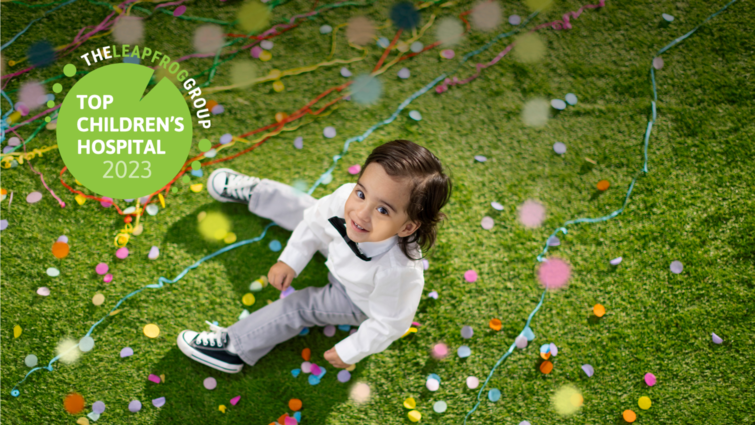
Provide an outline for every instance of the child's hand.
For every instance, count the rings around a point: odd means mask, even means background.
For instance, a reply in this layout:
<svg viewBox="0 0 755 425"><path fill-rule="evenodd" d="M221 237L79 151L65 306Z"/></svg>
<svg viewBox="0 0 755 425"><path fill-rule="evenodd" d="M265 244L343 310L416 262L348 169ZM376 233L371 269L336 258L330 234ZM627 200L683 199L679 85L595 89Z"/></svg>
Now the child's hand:
<svg viewBox="0 0 755 425"><path fill-rule="evenodd" d="M289 287L296 274L292 268L282 261L278 261L275 265L272 266L268 274L268 280L271 285L280 290L283 291Z"/></svg>
<svg viewBox="0 0 755 425"><path fill-rule="evenodd" d="M351 365L344 363L336 352L335 347L325 352L324 357L327 360L335 367L344 369L350 367Z"/></svg>

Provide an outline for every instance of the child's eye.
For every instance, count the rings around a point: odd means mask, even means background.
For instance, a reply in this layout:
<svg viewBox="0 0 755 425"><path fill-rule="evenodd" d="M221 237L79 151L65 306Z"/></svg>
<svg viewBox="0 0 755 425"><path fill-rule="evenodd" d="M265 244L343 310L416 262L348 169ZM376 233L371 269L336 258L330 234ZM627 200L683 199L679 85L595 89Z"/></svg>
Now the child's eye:
<svg viewBox="0 0 755 425"><path fill-rule="evenodd" d="M383 207L379 207L378 210L381 214L389 215L388 214L388 213L387 209Z"/></svg>
<svg viewBox="0 0 755 425"><path fill-rule="evenodd" d="M357 196L361 199L364 199L364 195L362 191L358 190L356 192Z"/></svg>

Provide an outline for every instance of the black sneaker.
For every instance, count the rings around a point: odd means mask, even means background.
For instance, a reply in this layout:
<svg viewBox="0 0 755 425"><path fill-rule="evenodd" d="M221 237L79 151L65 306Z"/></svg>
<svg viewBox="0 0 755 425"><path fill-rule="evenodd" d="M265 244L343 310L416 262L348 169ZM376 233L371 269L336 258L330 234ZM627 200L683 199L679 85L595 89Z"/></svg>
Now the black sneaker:
<svg viewBox="0 0 755 425"><path fill-rule="evenodd" d="M212 172L208 178L207 187L208 193L216 200L222 202L226 202L249 203L252 191L260 181L259 177L247 176L227 168L222 168Z"/></svg>
<svg viewBox="0 0 755 425"><path fill-rule="evenodd" d="M240 372L244 364L243 360L237 355L226 350L228 343L228 336L225 327L224 329L209 322L205 322L210 325L211 332L203 332L199 333L189 330L185 330L180 333L177 339L178 346L185 355L192 359L215 369L228 373L236 373Z"/></svg>

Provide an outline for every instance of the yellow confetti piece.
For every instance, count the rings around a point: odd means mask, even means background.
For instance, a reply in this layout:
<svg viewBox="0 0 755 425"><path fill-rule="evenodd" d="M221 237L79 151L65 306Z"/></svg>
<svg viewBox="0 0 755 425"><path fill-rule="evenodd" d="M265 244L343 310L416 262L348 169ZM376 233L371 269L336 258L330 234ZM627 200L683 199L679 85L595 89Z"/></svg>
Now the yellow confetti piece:
<svg viewBox="0 0 755 425"><path fill-rule="evenodd" d="M225 236L224 241L225 243L230 244L234 243L237 239L237 236L232 232L230 232Z"/></svg>
<svg viewBox="0 0 755 425"><path fill-rule="evenodd" d="M8 124L11 124L18 120L21 116L20 112L18 111L14 111L7 119Z"/></svg>
<svg viewBox="0 0 755 425"><path fill-rule="evenodd" d="M147 324L146 326L145 324L143 331L145 335L146 336L150 338L155 338L159 336L160 332L160 330L158 326L154 324Z"/></svg>
<svg viewBox="0 0 755 425"><path fill-rule="evenodd" d="M285 88L285 87L282 81L275 81L273 84L273 88L275 92L282 92Z"/></svg>
<svg viewBox="0 0 755 425"><path fill-rule="evenodd" d="M119 309L117 309L115 310L108 315L113 316L114 316L121 312L121 310Z"/></svg>
<svg viewBox="0 0 755 425"><path fill-rule="evenodd" d="M165 375L163 374L160 375L161 381L163 383L165 383Z"/></svg>
<svg viewBox="0 0 755 425"><path fill-rule="evenodd" d="M282 75L282 73L281 71L277 69L274 69L269 72L268 77L270 79L275 80L279 79Z"/></svg>
<svg viewBox="0 0 755 425"><path fill-rule="evenodd" d="M401 336L404 337L411 333L415 333L417 332L417 328L415 327L411 327Z"/></svg>
<svg viewBox="0 0 755 425"><path fill-rule="evenodd" d="M163 197L162 193L158 193L158 197L161 204L162 208L165 208L166 204L165 203L164 195Z"/></svg>
<svg viewBox="0 0 755 425"><path fill-rule="evenodd" d="M220 405L219 407L219 411L223 412L224 414L226 411L226 406L224 405Z"/></svg>
<svg viewBox="0 0 755 425"><path fill-rule="evenodd" d="M651 406L651 401L649 397L645 396L639 398L638 404L640 408L644 410L648 410Z"/></svg>
<svg viewBox="0 0 755 425"><path fill-rule="evenodd" d="M253 294L252 293L248 293L244 295L242 299L242 303L247 306L250 306L254 304L255 300L255 298Z"/></svg>
<svg viewBox="0 0 755 425"><path fill-rule="evenodd" d="M203 184L199 183L190 186L191 191L197 193L203 190Z"/></svg>
<svg viewBox="0 0 755 425"><path fill-rule="evenodd" d="M409 419L413 422L418 422L420 421L422 416L420 412L416 410L413 410L408 413L408 415Z"/></svg>
<svg viewBox="0 0 755 425"><path fill-rule="evenodd" d="M268 61L272 58L272 54L268 51L264 51L260 53L259 58L262 61ZM20 117L20 114L19 115Z"/></svg>
<svg viewBox="0 0 755 425"><path fill-rule="evenodd" d="M90 423L87 417L80 417L77 421L76 423L80 425L90 425Z"/></svg>
<svg viewBox="0 0 755 425"><path fill-rule="evenodd" d="M356 364L351 364L350 366L345 369L350 372L354 370L355 370L356 366Z"/></svg>
<svg viewBox="0 0 755 425"><path fill-rule="evenodd" d="M403 403L404 407L408 409L414 409L416 406L416 402L414 398L410 397L406 399L405 399Z"/></svg>
<svg viewBox="0 0 755 425"><path fill-rule="evenodd" d="M81 194L77 194L75 197L75 201L80 205L82 205L86 202L86 198L82 195Z"/></svg>
<svg viewBox="0 0 755 425"><path fill-rule="evenodd" d="M258 279L261 281L263 287L264 287L269 284L268 279L266 276L262 276Z"/></svg>
<svg viewBox="0 0 755 425"><path fill-rule="evenodd" d="M100 293L96 293L98 294L95 294L92 300L92 301L95 306L99 306L103 304L105 299L104 295Z"/></svg>
<svg viewBox="0 0 755 425"><path fill-rule="evenodd" d="M18 338L22 333L22 328L18 325L17 324L14 328L14 338Z"/></svg>

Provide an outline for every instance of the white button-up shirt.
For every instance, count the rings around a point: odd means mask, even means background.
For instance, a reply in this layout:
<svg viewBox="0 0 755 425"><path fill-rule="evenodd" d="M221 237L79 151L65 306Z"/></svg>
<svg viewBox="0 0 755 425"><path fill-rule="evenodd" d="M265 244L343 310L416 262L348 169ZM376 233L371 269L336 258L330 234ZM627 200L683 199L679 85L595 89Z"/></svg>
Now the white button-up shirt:
<svg viewBox="0 0 755 425"><path fill-rule="evenodd" d="M343 218L345 204L356 184L343 184L335 192L320 199L312 206L305 210L303 220L294 230L278 260L287 264L299 275L317 250L325 247L328 253L326 265L335 278L344 285L347 295L368 317L359 327L358 331L336 344L335 349L342 361L348 364L356 363L368 355L383 351L394 341L402 336L410 327L419 303L424 285L422 260L413 260L404 255L398 244L398 235L384 241L359 243L358 247L371 261L365 261L358 258L328 219L335 216Z"/></svg>

